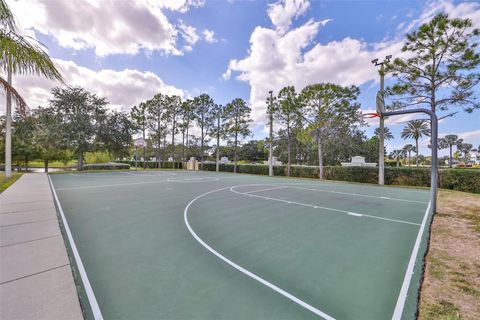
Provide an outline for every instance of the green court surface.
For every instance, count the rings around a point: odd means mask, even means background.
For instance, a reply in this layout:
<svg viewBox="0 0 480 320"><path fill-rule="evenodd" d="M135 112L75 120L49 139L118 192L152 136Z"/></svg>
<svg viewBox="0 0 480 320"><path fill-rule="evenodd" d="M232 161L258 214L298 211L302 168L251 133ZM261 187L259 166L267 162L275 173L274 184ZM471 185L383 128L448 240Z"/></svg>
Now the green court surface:
<svg viewBox="0 0 480 320"><path fill-rule="evenodd" d="M305 319L309 318L340 319L414 319L431 216L428 190L410 189L224 173L175 171L124 172L64 174L50 175L60 214L64 216L64 232L69 245L83 308L88 318L123 319Z"/></svg>

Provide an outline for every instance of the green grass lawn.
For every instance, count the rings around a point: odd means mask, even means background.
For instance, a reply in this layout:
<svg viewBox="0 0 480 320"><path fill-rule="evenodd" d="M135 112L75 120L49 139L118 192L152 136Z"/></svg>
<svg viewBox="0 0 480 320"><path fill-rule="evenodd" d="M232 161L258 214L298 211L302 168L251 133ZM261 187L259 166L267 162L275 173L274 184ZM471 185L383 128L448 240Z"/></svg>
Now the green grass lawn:
<svg viewBox="0 0 480 320"><path fill-rule="evenodd" d="M77 161L71 160L66 165L62 162L58 161L53 161L49 162L48 167L51 168L62 168L66 166L75 166L77 163ZM34 168L43 168L44 166L44 162L41 160L36 160L29 162L29 167Z"/></svg>
<svg viewBox="0 0 480 320"><path fill-rule="evenodd" d="M5 190L23 175L23 173L19 172L13 172L12 178L9 179L5 177L5 172L1 172L0 175L0 193L1 193Z"/></svg>

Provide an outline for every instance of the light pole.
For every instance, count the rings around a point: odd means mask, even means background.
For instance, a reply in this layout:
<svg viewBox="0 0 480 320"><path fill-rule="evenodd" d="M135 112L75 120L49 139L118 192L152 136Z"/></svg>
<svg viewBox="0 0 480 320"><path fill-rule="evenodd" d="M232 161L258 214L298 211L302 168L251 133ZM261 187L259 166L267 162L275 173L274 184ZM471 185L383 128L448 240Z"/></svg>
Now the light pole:
<svg viewBox="0 0 480 320"><path fill-rule="evenodd" d="M384 123L384 117L381 115L379 115L379 162L378 166L379 170L378 177L378 185L384 185L384 140L385 136ZM377 96L377 100L380 94L383 100L384 94L384 76L385 74L384 69L384 65L389 62L393 55L388 55L382 62L378 62L378 58L371 61L375 66L380 66L380 90Z"/></svg>
<svg viewBox="0 0 480 320"><path fill-rule="evenodd" d="M220 127L221 117L223 109L222 105L219 105L219 107L217 117L217 141L216 160L216 172L219 172L219 151L220 133Z"/></svg>
<svg viewBox="0 0 480 320"><path fill-rule="evenodd" d="M270 101L269 120L269 170L269 176L273 176L273 91L269 90L270 97Z"/></svg>

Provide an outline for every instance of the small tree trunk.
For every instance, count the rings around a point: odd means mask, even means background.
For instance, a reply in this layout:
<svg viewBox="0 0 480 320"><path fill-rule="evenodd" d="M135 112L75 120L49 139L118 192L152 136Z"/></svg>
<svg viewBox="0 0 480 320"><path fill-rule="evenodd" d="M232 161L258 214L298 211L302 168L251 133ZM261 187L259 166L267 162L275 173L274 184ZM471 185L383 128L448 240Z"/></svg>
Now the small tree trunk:
<svg viewBox="0 0 480 320"><path fill-rule="evenodd" d="M397 159L396 166L399 167L399 160L400 160L398 156Z"/></svg>
<svg viewBox="0 0 480 320"><path fill-rule="evenodd" d="M290 132L290 128L288 124L287 129L287 151L288 157L287 170L287 174L288 178L290 176L291 166L291 145Z"/></svg>
<svg viewBox="0 0 480 320"><path fill-rule="evenodd" d="M420 166L419 165L419 154L418 143L418 139L416 139L416 167Z"/></svg>
<svg viewBox="0 0 480 320"><path fill-rule="evenodd" d="M323 169L323 156L321 140L319 135L317 135L317 145L318 149L319 165L319 179L323 179L324 174Z"/></svg>
<svg viewBox="0 0 480 320"><path fill-rule="evenodd" d="M452 168L452 146L449 146L449 168Z"/></svg>
<svg viewBox="0 0 480 320"><path fill-rule="evenodd" d="M408 151L408 165L410 168L411 164L411 151Z"/></svg>
<svg viewBox="0 0 480 320"><path fill-rule="evenodd" d="M202 118L201 135L201 151L200 149L201 155L201 170L203 170L203 164L204 148L204 133L203 120Z"/></svg>
<svg viewBox="0 0 480 320"><path fill-rule="evenodd" d="M82 170L83 160L83 154L84 153L80 152L78 158L77 170Z"/></svg>
<svg viewBox="0 0 480 320"><path fill-rule="evenodd" d="M44 161L44 172L47 173L48 173L48 165L49 161L50 160L46 159Z"/></svg>
<svg viewBox="0 0 480 320"><path fill-rule="evenodd" d="M172 133L172 159L173 163L172 164L172 168L175 169L175 130L176 128L175 115L173 115Z"/></svg>
<svg viewBox="0 0 480 320"><path fill-rule="evenodd" d="M239 133L235 132L235 136L234 151L234 173L238 172L237 171L237 147L238 139L237 141L238 134Z"/></svg>
<svg viewBox="0 0 480 320"><path fill-rule="evenodd" d="M25 157L25 171L27 174L28 170L28 154L26 154Z"/></svg>

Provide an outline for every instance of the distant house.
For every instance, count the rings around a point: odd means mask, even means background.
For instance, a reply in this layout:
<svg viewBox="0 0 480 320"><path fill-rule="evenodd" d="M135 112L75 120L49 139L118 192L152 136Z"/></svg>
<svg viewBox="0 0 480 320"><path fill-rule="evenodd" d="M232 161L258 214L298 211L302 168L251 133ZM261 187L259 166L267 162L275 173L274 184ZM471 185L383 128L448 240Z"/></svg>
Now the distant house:
<svg viewBox="0 0 480 320"><path fill-rule="evenodd" d="M480 152L478 151L470 151L469 156L469 162L473 164L480 164Z"/></svg>

